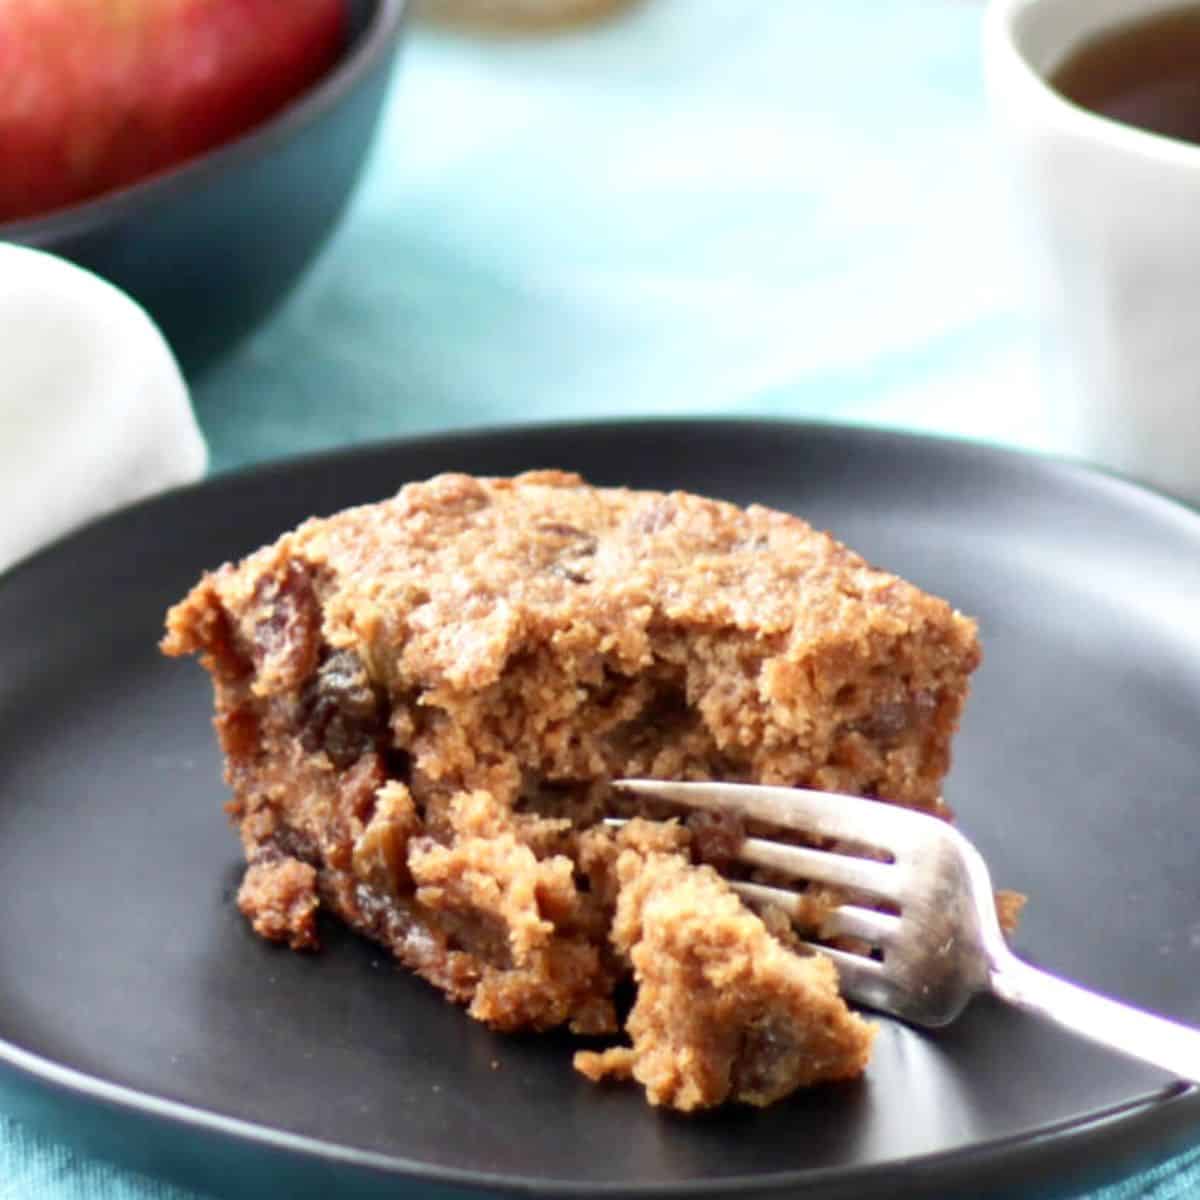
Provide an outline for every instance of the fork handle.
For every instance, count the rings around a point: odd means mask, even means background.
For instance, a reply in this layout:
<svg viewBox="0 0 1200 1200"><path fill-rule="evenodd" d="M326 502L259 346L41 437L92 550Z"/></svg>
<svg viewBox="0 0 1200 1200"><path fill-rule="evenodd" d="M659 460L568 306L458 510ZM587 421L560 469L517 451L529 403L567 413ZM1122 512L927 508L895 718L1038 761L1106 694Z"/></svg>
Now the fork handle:
<svg viewBox="0 0 1200 1200"><path fill-rule="evenodd" d="M993 958L990 983L994 994L1020 1008L1043 1015L1073 1031L1116 1050L1159 1067L1176 1077L1200 1085L1200 1031L1108 998L1033 967L1007 951Z"/></svg>

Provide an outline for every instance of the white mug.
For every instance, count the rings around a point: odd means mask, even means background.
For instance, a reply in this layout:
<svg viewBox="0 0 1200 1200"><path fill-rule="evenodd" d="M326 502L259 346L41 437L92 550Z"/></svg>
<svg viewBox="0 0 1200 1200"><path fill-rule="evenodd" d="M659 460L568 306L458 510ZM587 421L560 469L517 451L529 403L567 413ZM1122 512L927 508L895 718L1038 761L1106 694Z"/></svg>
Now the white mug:
<svg viewBox="0 0 1200 1200"><path fill-rule="evenodd" d="M991 0L985 21L984 56L989 105L1011 172L1029 269L1029 297L1041 339L1042 387L1058 446L1191 501L1200 504L1200 145L1169 139L1097 115L1066 100L1051 88L1046 79L1080 43L1126 22L1181 6L1181 0Z"/></svg>

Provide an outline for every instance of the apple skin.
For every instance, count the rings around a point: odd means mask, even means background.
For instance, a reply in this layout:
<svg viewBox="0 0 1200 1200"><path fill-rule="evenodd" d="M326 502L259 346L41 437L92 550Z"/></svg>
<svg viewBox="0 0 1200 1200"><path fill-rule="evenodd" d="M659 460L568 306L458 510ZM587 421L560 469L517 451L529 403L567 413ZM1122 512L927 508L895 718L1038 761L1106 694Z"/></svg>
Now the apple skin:
<svg viewBox="0 0 1200 1200"><path fill-rule="evenodd" d="M187 160L258 125L328 71L346 43L347 0L0 0L0 222L40 215L126 185Z"/></svg>

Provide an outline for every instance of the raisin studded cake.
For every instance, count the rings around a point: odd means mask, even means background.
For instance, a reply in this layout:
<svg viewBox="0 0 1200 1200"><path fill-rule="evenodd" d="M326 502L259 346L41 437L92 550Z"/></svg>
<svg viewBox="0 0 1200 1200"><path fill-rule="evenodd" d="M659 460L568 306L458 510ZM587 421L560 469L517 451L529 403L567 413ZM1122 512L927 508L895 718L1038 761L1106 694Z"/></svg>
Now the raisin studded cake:
<svg viewBox="0 0 1200 1200"><path fill-rule="evenodd" d="M215 684L217 728L248 866L238 902L258 933L300 949L314 947L317 907L332 911L493 1028L620 1033L614 990L625 980L635 985L621 1045L575 1056L581 1072L636 1078L653 1103L689 1110L732 1100L766 1105L804 1084L858 1076L868 1060L873 1028L844 1006L830 960L805 953L777 913L749 910L716 870L741 834L712 818L671 821L612 793L613 778L731 779L868 794L937 813L950 744L979 654L974 624L945 603L882 571L794 516L685 495L593 488L571 474L540 470L507 480L448 475L405 487L392 499L308 522L242 561L207 574L167 616L166 653L199 653ZM634 817L619 831L601 822L613 810Z"/></svg>

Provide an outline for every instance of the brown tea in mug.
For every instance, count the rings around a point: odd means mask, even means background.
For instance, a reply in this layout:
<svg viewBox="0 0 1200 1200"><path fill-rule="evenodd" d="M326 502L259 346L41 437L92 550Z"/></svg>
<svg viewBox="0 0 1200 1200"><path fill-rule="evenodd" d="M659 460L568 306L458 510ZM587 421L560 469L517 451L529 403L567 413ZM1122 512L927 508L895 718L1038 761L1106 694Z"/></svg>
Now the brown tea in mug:
<svg viewBox="0 0 1200 1200"><path fill-rule="evenodd" d="M1081 44L1049 75L1050 84L1069 100L1096 113L1162 135L1200 144L1200 3L1126 22Z"/></svg>

